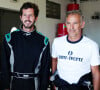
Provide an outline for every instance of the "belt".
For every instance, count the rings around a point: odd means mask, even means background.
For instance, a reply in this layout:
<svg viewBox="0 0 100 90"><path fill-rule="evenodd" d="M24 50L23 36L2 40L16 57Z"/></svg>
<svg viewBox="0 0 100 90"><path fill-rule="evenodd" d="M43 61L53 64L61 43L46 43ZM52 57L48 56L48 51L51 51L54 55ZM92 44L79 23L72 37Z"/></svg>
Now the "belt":
<svg viewBox="0 0 100 90"><path fill-rule="evenodd" d="M18 78L22 78L27 79L37 77L39 76L39 74L29 73L24 73L14 72L10 74L12 75L11 76Z"/></svg>

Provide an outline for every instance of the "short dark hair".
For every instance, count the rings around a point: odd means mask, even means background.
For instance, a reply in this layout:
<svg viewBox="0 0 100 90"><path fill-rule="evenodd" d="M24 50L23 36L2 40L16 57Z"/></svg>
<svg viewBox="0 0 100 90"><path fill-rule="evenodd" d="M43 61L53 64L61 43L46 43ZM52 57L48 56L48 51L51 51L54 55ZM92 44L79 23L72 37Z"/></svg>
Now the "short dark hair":
<svg viewBox="0 0 100 90"><path fill-rule="evenodd" d="M21 11L24 9L33 8L34 9L34 13L35 17L37 17L39 13L39 9L37 5L33 3L29 2L25 2L27 3L24 3L20 9L20 13L21 17L23 12Z"/></svg>

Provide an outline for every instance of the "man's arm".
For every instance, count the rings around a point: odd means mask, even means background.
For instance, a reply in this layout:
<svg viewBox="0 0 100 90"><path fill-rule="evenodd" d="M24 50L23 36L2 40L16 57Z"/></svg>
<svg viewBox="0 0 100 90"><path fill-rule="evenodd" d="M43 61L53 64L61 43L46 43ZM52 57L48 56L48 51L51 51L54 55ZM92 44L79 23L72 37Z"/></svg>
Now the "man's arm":
<svg viewBox="0 0 100 90"><path fill-rule="evenodd" d="M100 90L100 73L99 66L91 66L92 74L93 80L93 84L94 90Z"/></svg>
<svg viewBox="0 0 100 90"><path fill-rule="evenodd" d="M43 54L42 59L41 65L40 76L40 89L38 90L47 90L47 89L49 82L50 70L51 58L50 51L50 47L49 42Z"/></svg>
<svg viewBox="0 0 100 90"><path fill-rule="evenodd" d="M10 56L10 48L9 48L5 38L4 39L2 43L1 52L2 50L1 57L1 67L0 65L1 69L1 76L2 88L5 90L9 90L10 86L10 76L9 72L10 68L9 62Z"/></svg>
<svg viewBox="0 0 100 90"><path fill-rule="evenodd" d="M57 58L52 58L52 73L54 73L57 69Z"/></svg>

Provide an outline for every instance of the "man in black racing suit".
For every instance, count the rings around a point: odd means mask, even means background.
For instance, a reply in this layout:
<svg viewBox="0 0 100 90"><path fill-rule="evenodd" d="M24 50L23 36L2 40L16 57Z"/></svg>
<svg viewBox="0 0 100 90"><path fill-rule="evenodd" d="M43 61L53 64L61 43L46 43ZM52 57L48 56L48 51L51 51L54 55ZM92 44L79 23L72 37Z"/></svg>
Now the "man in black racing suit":
<svg viewBox="0 0 100 90"><path fill-rule="evenodd" d="M20 18L23 24L21 28L10 32L11 33L6 34L4 40L3 39L2 52L1 70L2 72L2 81L3 89L6 90L47 90L49 78L50 62L50 48L48 38L44 36L36 30L36 28L34 24L37 19L39 10L38 9L37 5L34 4L29 2L25 2L27 3L24 3L20 10Z"/></svg>

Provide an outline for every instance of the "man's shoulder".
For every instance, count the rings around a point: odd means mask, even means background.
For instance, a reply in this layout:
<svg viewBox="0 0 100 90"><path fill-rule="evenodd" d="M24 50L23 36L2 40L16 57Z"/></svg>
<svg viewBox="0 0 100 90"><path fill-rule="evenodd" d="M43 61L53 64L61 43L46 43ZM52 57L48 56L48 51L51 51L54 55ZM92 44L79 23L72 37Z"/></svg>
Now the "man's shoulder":
<svg viewBox="0 0 100 90"><path fill-rule="evenodd" d="M11 39L12 34L16 33L16 32L20 31L20 30L16 28L12 28L9 33L5 34L5 38L8 43Z"/></svg>
<svg viewBox="0 0 100 90"><path fill-rule="evenodd" d="M49 38L42 33L37 31L36 31L39 38L41 38L39 39L43 41L45 45L47 45L49 41Z"/></svg>
<svg viewBox="0 0 100 90"><path fill-rule="evenodd" d="M84 40L87 44L94 45L98 45L97 42L92 39L88 37L84 36Z"/></svg>
<svg viewBox="0 0 100 90"><path fill-rule="evenodd" d="M60 36L62 37L58 37L54 38L54 41L59 42L64 41L62 40L66 40L66 36Z"/></svg>

